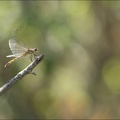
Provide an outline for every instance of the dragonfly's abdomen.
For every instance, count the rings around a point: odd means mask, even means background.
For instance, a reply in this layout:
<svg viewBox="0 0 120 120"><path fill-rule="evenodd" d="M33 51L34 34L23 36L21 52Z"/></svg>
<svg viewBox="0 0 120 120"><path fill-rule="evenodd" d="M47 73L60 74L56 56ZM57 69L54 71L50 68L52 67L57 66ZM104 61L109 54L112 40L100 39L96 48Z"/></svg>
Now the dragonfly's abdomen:
<svg viewBox="0 0 120 120"><path fill-rule="evenodd" d="M4 67L6 67L18 59L20 58L18 57L17 57L13 59L8 62Z"/></svg>

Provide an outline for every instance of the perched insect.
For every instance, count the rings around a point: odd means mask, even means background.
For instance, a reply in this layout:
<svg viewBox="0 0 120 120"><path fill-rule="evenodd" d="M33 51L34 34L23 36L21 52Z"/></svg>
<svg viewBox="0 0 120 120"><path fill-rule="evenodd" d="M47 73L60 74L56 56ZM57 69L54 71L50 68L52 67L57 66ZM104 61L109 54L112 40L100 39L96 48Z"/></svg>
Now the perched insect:
<svg viewBox="0 0 120 120"><path fill-rule="evenodd" d="M16 39L10 39L9 42L9 46L13 54L11 55L5 56L8 57L15 57L15 58L9 61L4 67L6 67L15 61L21 58L22 58L27 55L30 54L30 58L32 62L32 58L34 54L34 58L38 55L36 54L38 50L37 48L29 49L22 46L18 44L15 40Z"/></svg>

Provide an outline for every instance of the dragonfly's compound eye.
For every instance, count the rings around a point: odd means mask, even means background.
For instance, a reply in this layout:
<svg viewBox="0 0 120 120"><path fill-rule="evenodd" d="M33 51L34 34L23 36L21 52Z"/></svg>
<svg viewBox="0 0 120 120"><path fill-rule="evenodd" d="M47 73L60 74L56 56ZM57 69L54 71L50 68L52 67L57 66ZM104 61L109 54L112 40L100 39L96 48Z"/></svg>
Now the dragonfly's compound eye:
<svg viewBox="0 0 120 120"><path fill-rule="evenodd" d="M39 50L36 48L34 48L34 51L37 52Z"/></svg>

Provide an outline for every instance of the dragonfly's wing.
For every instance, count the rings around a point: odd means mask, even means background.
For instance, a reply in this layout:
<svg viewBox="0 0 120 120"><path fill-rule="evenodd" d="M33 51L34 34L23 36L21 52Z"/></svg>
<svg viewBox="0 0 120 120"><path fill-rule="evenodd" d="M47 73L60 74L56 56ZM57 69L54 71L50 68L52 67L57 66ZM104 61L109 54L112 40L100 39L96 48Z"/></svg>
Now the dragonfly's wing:
<svg viewBox="0 0 120 120"><path fill-rule="evenodd" d="M13 54L14 55L9 55L6 57L17 57L28 51L28 49L19 45L15 40L16 39L10 39L9 42L9 46Z"/></svg>
<svg viewBox="0 0 120 120"><path fill-rule="evenodd" d="M16 57L21 56L21 52L20 54L15 54L5 56L7 57Z"/></svg>
<svg viewBox="0 0 120 120"><path fill-rule="evenodd" d="M8 57L17 57L13 54L11 55L5 56Z"/></svg>

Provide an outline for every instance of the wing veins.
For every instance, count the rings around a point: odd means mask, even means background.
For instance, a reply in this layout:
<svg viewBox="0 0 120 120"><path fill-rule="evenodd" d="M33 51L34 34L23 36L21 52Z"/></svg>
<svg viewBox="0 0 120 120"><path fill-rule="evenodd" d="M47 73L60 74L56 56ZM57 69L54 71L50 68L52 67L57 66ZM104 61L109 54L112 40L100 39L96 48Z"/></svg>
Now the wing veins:
<svg viewBox="0 0 120 120"><path fill-rule="evenodd" d="M17 54L21 55L22 54L28 51L28 49L24 47L19 45L14 39L10 39L9 42L9 46L13 54L13 55L18 56Z"/></svg>

